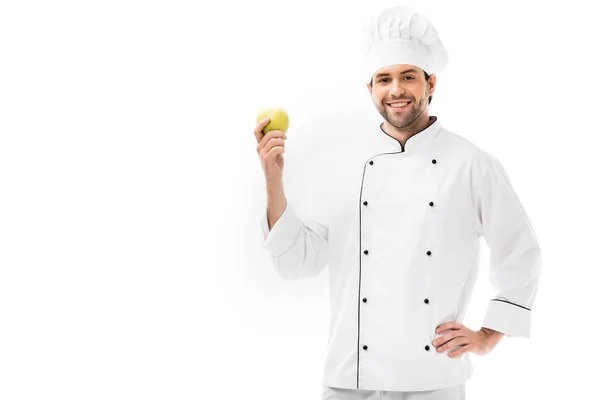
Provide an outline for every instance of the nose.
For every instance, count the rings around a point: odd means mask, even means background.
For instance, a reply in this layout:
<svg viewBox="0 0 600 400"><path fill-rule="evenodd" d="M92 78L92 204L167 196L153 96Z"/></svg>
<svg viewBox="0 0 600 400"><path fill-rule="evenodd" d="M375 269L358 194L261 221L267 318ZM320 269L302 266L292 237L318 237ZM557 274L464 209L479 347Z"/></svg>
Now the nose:
<svg viewBox="0 0 600 400"><path fill-rule="evenodd" d="M405 89L401 81L395 80L392 83L391 90L390 88L390 93L396 95L402 95L405 93Z"/></svg>

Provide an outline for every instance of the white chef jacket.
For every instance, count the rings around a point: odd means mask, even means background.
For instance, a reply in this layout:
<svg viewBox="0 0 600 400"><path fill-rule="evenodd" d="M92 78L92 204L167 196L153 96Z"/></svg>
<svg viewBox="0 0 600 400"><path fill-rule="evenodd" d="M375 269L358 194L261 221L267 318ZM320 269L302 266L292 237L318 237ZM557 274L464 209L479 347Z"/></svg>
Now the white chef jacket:
<svg viewBox="0 0 600 400"><path fill-rule="evenodd" d="M308 215L296 214L290 197L284 212L269 232L266 211L260 221L265 239L264 245L278 274L285 279L314 277L329 265L330 315L328 349L322 384L326 386L364 390L409 391L435 390L463 384L472 376L472 365L468 353L451 359L446 352L438 353L431 341L443 335L435 333L436 326L449 321L462 322L472 293L478 270L478 237L483 236L490 250L490 281L494 291L481 326L512 336L529 337L532 308L540 276L541 260L540 246L528 217L499 161L467 139L444 128L437 117L431 116L432 124L406 140L403 148L398 140L384 132L381 125L358 126L346 133L348 137L360 137L353 162L338 168L334 192L319 199L328 209L323 212L317 204ZM323 169L336 166L335 155Z"/></svg>

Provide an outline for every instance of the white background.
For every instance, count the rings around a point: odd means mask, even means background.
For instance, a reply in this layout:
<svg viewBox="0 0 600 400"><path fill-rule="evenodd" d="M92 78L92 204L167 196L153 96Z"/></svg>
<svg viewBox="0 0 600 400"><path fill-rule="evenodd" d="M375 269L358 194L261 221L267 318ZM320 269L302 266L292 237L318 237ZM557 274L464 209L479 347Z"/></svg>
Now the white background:
<svg viewBox="0 0 600 400"><path fill-rule="evenodd" d="M141 1L3 1L0 6L0 399L320 399L329 313L327 271L311 280L286 281L277 276L264 249L259 222L266 205L264 178L252 132L258 108L283 106L290 115L284 181L288 170L302 173L302 157L316 141L304 127L331 111L339 115L355 108L375 110L356 65L356 34L367 14L399 2L385 1ZM540 239L544 260L543 275L533 313L531 339L506 338L486 357L473 356L475 374L467 384L468 399L591 398L597 393L599 240L597 81L598 62L593 57L600 33L592 9L581 1L557 2L542 1L460 2L443 0L411 2L434 23L450 55L449 68L439 73L431 111L445 126L491 152L503 163ZM465 325L477 330L490 296L488 281L486 252Z"/></svg>

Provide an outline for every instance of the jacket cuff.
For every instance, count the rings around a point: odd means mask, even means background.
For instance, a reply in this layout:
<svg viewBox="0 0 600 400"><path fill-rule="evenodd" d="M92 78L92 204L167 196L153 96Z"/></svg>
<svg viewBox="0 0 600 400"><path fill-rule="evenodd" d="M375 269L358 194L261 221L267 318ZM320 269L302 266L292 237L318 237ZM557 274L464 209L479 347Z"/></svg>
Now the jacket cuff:
<svg viewBox="0 0 600 400"><path fill-rule="evenodd" d="M507 336L530 337L531 315L531 310L507 301L498 299L494 299L489 302L488 308L483 321L482 326L503 333Z"/></svg>
<svg viewBox="0 0 600 400"><path fill-rule="evenodd" d="M303 223L293 211L287 203L285 210L269 232L267 212L265 212L261 221L261 225L263 230L263 234L265 241L263 247L273 256L277 257L289 249L295 241L302 229Z"/></svg>

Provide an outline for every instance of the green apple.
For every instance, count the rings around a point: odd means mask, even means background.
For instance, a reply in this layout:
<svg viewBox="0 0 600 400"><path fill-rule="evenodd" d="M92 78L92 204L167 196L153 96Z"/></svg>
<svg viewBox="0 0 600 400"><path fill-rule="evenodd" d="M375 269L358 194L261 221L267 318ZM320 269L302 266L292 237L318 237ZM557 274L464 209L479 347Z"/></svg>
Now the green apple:
<svg viewBox="0 0 600 400"><path fill-rule="evenodd" d="M285 133L289 126L289 120L287 112L282 108L264 108L259 111L256 118L256 122L259 123L264 117L269 117L269 122L263 129L263 134L273 130L279 130Z"/></svg>

